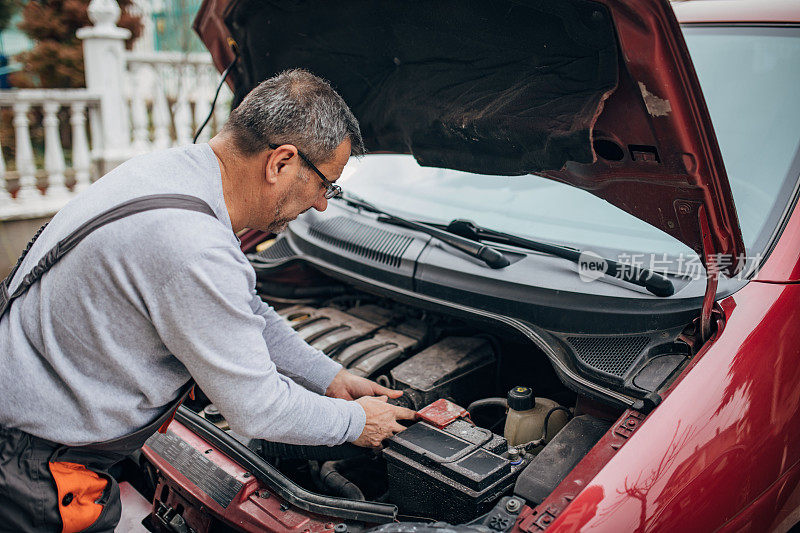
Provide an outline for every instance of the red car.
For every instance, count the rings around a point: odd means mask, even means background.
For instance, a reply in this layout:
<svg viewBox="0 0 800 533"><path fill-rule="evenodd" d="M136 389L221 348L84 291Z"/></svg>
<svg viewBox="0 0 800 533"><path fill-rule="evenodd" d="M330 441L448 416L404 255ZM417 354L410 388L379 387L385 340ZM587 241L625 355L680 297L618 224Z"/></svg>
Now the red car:
<svg viewBox="0 0 800 533"><path fill-rule="evenodd" d="M402 402L420 411L422 419L388 441L382 452L363 453L347 446L321 449L244 440L226 430L223 416L200 398L180 410L167 435L155 435L122 473L125 526L143 518L131 510L140 506L151 529L166 531L525 531L787 531L800 521L800 215L796 207L800 186L800 4L787 1L535 0L413 2L206 0L194 24L222 71L240 54L229 81L238 101L259 81L286 68L303 67L327 78L353 108L372 154L349 164L339 182L347 193L322 213L308 212L277 237L249 232L241 240L259 277L258 292L308 341L353 371L405 391Z"/></svg>

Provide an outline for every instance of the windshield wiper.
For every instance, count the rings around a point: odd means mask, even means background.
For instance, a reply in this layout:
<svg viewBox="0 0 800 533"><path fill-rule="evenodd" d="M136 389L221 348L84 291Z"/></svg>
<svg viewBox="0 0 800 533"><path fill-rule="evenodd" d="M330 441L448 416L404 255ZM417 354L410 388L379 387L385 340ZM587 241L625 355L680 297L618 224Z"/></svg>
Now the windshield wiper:
<svg viewBox="0 0 800 533"><path fill-rule="evenodd" d="M580 265L586 259L578 249L551 244L481 227L468 220L454 219L445 228L448 232L475 240L487 240L509 244L563 258ZM642 287L657 296L667 297L673 295L675 291L672 281L659 273L630 264L621 263L592 254L592 258L605 263L602 273Z"/></svg>
<svg viewBox="0 0 800 533"><path fill-rule="evenodd" d="M511 262L498 251L481 243L482 240L508 244L566 259L576 264L580 264L587 259L582 256L582 251L574 248L546 243L482 227L468 220L454 219L447 226L413 221L382 210L351 193L335 197L349 204L383 216L386 221L428 234L474 257L481 259L489 266L496 269L508 266ZM675 291L672 281L660 273L630 264L626 264L592 254L591 259L603 262L601 273L644 288L656 296L665 297L673 295Z"/></svg>
<svg viewBox="0 0 800 533"><path fill-rule="evenodd" d="M381 215L398 224L434 237L459 250L471 256L481 260L487 265L494 269L504 268L510 264L509 260L500 252L473 239L466 237L422 223L409 220L380 209L368 202L356 197L351 193L334 197L342 200L350 205Z"/></svg>

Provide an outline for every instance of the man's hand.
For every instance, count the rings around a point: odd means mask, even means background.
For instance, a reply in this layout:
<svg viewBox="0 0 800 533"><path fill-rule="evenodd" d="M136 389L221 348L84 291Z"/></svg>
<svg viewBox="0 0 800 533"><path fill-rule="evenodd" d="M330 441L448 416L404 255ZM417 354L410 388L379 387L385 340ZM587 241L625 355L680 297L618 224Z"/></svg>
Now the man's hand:
<svg viewBox="0 0 800 533"><path fill-rule="evenodd" d="M386 395L375 398L366 396L355 401L364 409L366 416L366 424L360 436L352 443L358 446L373 448L379 447L384 439L388 438L406 428L396 420L414 420L417 416L415 412L409 409L389 404Z"/></svg>
<svg viewBox="0 0 800 533"><path fill-rule="evenodd" d="M384 395L394 399L402 396L402 392L384 387L368 379L352 374L345 369L341 369L336 375L328 387L325 393L326 396L348 400L355 400L367 396L379 396Z"/></svg>

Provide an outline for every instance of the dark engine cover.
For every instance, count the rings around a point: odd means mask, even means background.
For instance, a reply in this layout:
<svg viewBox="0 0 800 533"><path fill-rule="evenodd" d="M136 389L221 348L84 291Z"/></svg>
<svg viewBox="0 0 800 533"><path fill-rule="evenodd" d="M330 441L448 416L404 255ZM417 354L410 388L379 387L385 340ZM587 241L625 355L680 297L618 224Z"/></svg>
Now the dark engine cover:
<svg viewBox="0 0 800 533"><path fill-rule="evenodd" d="M530 463L524 470L517 480L514 490L515 494L522 497L531 504L538 505L550 494L608 430L610 426L609 422L587 415L580 415L570 420L564 427L542 450Z"/></svg>
<svg viewBox="0 0 800 533"><path fill-rule="evenodd" d="M416 398L414 408L418 409L435 401L440 398L449 398L460 404L465 405L478 398L488 396L492 381L487 378L495 361L494 351L489 341L478 337L446 337L394 367L390 372L396 389L403 390L409 389L415 392Z"/></svg>

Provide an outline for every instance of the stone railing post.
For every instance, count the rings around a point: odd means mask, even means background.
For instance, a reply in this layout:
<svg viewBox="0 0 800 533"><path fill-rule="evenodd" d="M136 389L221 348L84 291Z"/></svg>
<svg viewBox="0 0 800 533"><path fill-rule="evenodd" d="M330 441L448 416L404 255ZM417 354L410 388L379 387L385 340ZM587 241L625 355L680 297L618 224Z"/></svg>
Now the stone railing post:
<svg viewBox="0 0 800 533"><path fill-rule="evenodd" d="M57 114L62 104L54 101L49 101L44 103L43 108L44 113L43 122L45 137L45 148L44 161L45 167L48 177L48 184L45 194L50 197L65 196L69 194L69 191L65 185L65 177L64 173L66 168L63 150L61 143L59 131L59 120Z"/></svg>
<svg viewBox="0 0 800 533"><path fill-rule="evenodd" d="M150 146L149 137L147 103L146 105L145 96L136 86L131 92L131 119L133 131L133 140L132 144L133 150L137 153L144 153L148 151ZM144 78L145 72L145 66L141 65L135 65L131 70L130 75L135 78Z"/></svg>
<svg viewBox="0 0 800 533"><path fill-rule="evenodd" d="M28 113L31 105L27 102L19 101L13 105L16 151L15 149L16 164L19 181L19 189L16 197L21 200L25 200L42 197L37 187L36 169L30 133Z"/></svg>
<svg viewBox="0 0 800 533"><path fill-rule="evenodd" d="M131 34L129 30L115 26L121 12L116 0L91 0L88 9L88 15L94 26L79 29L76 36L83 41L86 88L100 94L100 126L102 133L102 157L100 173L103 174L132 156L131 149L130 130L124 89L125 59L125 41Z"/></svg>
<svg viewBox="0 0 800 533"><path fill-rule="evenodd" d="M6 167L4 157L2 153L2 148L0 145L0 208L5 205L9 205L12 201L12 197L8 190L7 170Z"/></svg>
<svg viewBox="0 0 800 533"><path fill-rule="evenodd" d="M86 120L85 116L86 108L86 104L82 102L76 102L71 105L70 110L70 122L72 129L72 161L75 172L75 184L74 188L76 192L84 189L90 185L91 159L86 132Z"/></svg>

